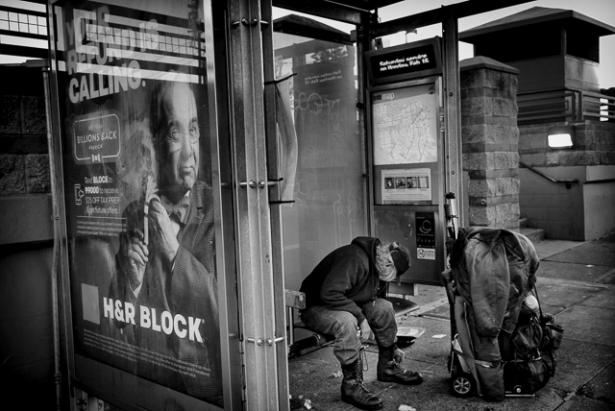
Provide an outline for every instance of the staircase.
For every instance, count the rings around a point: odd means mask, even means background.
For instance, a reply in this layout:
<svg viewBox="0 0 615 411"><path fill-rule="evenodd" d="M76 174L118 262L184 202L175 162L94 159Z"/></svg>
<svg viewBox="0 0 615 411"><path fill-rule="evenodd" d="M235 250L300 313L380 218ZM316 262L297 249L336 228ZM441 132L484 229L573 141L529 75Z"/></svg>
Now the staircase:
<svg viewBox="0 0 615 411"><path fill-rule="evenodd" d="M539 228L530 227L527 218L523 217L519 219L519 233L523 234L529 238L533 242L541 242L544 238L544 230Z"/></svg>

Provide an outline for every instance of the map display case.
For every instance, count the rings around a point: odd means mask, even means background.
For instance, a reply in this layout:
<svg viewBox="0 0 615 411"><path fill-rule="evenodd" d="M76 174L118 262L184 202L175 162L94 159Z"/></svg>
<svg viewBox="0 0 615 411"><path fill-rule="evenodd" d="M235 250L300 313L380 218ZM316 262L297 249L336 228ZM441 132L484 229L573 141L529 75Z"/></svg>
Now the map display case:
<svg viewBox="0 0 615 411"><path fill-rule="evenodd" d="M444 139L440 39L436 38L371 52L366 56L369 63L369 133L372 204L371 212L372 232L384 241L398 241L410 249L411 263L409 270L401 276L401 282L439 284L439 275L444 267L445 256L444 178Z"/></svg>
<svg viewBox="0 0 615 411"><path fill-rule="evenodd" d="M431 170L438 165L439 110L438 97L436 91L436 82L376 91L372 93L372 125L373 147L373 164L375 168L375 177L374 181L376 198L375 204L397 204L430 202L435 198L433 179L437 175Z"/></svg>

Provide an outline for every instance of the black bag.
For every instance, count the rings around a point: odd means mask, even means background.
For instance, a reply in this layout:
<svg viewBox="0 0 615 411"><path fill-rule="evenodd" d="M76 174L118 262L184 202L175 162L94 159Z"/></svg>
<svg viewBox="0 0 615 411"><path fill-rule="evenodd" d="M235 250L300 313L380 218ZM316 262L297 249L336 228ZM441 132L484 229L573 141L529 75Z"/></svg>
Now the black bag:
<svg viewBox="0 0 615 411"><path fill-rule="evenodd" d="M561 326L555 323L553 317L549 315L543 315L541 310L537 313L530 310L522 310L514 332L509 336L501 333L500 344L505 362L504 369L504 383L506 391L518 394L532 394L544 386L555 373L556 362L554 352L560 346L563 336L563 330Z"/></svg>
<svg viewBox="0 0 615 411"><path fill-rule="evenodd" d="M541 315L541 326L544 333L541 346L541 350L553 351L559 348L561 344L563 337L563 328L558 324L554 322L554 318L550 314Z"/></svg>

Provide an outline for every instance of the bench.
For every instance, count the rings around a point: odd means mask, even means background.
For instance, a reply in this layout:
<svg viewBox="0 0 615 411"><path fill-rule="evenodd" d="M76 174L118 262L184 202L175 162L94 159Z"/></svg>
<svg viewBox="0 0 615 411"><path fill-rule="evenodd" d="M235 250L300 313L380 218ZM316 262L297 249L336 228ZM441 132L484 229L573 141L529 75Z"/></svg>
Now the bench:
<svg viewBox="0 0 615 411"><path fill-rule="evenodd" d="M306 305L306 297L304 292L294 290L285 289L285 304L287 311L287 323L288 329L287 333L289 348L289 358L293 358L307 353L330 344L334 338L330 335L324 335L308 328L303 322L295 320L299 310L305 309ZM295 329L302 329L306 331L308 336L296 341L295 334Z"/></svg>
<svg viewBox="0 0 615 411"><path fill-rule="evenodd" d="M293 358L302 355L306 354L320 348L331 344L335 338L331 335L324 335L308 328L303 322L295 320L298 315L298 311L306 308L306 297L304 292L293 290L285 289L285 304L287 311L287 337L289 348L289 358ZM405 298L404 293L405 289L398 287L390 290L387 283L387 295L386 299L392 302L396 317L406 314L419 308L417 304ZM308 336L296 341L295 329L301 329L306 331ZM415 337L407 337L403 336L398 338L409 341L410 343L414 341ZM398 292L402 291L402 295L396 297L395 294L388 293L389 291ZM369 340L373 341L373 333ZM411 291L414 292L414 287Z"/></svg>

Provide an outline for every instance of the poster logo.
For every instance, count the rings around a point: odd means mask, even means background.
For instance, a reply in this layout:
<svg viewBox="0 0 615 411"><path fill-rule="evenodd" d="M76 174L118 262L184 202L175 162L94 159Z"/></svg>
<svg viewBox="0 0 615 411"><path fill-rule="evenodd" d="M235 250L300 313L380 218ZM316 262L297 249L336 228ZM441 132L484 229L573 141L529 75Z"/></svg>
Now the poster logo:
<svg viewBox="0 0 615 411"><path fill-rule="evenodd" d="M108 114L100 116L83 119L76 121L73 125L73 137L74 157L77 163L82 164L88 164L112 162L118 159L120 154L120 129L118 116L114 114Z"/></svg>
<svg viewBox="0 0 615 411"><path fill-rule="evenodd" d="M100 324L100 315L98 299L99 298L98 287L83 283L81 285L82 299L82 303L83 319L92 323L96 324Z"/></svg>
<svg viewBox="0 0 615 411"><path fill-rule="evenodd" d="M81 184L76 184L75 183L74 188L75 206L81 206L82 204L82 199L85 195L84 191L82 188Z"/></svg>

